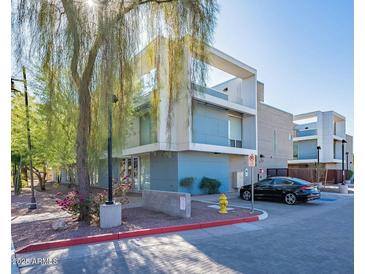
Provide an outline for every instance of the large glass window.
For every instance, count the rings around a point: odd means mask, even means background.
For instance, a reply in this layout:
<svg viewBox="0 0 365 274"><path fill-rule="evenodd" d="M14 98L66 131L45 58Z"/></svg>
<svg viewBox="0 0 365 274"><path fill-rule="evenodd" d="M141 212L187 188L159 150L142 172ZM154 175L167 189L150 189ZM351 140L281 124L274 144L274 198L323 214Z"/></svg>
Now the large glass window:
<svg viewBox="0 0 365 274"><path fill-rule="evenodd" d="M294 142L293 145L293 159L296 160L298 159L298 143Z"/></svg>
<svg viewBox="0 0 365 274"><path fill-rule="evenodd" d="M149 113L144 113L140 118L140 145L144 145L149 144L156 142L156 137L154 133L152 128L152 124L151 117Z"/></svg>
<svg viewBox="0 0 365 274"><path fill-rule="evenodd" d="M140 190L149 190L150 188L150 159L149 155L145 155L147 156L141 156L140 159Z"/></svg>
<svg viewBox="0 0 365 274"><path fill-rule="evenodd" d="M228 120L228 130L229 134L228 135L231 147L237 147L242 148L242 118L234 116L229 115Z"/></svg>
<svg viewBox="0 0 365 274"><path fill-rule="evenodd" d="M130 158L125 158L121 160L120 175L120 177L121 179L126 176L132 179L133 179L134 186L133 189L139 191L140 189L138 180L139 166L139 159L136 157L132 157Z"/></svg>

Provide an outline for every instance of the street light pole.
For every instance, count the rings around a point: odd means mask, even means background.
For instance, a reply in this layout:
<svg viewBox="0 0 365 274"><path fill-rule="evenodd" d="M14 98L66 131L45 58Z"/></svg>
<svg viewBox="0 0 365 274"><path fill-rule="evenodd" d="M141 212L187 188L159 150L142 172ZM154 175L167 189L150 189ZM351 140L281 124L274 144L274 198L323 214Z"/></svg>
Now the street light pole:
<svg viewBox="0 0 365 274"><path fill-rule="evenodd" d="M320 162L319 155L321 148L320 146L317 146L317 183L319 183L319 168Z"/></svg>
<svg viewBox="0 0 365 274"><path fill-rule="evenodd" d="M110 99L108 101L108 149L107 147L108 153L108 199L105 203L109 205L113 204L113 198L112 171L112 107L114 102L115 104L118 100L116 96L112 95Z"/></svg>
<svg viewBox="0 0 365 274"><path fill-rule="evenodd" d="M346 184L344 182L344 172L345 174L344 167L344 146L346 142L347 144L346 140L343 139L342 142L342 185Z"/></svg>
<svg viewBox="0 0 365 274"><path fill-rule="evenodd" d="M36 209L37 207L34 191L33 169L32 158L32 149L31 140L30 127L29 106L28 98L27 85L26 70L25 66L22 66L23 80L17 79L11 79L12 85L12 91L19 92L21 91L15 89L13 85L13 81L23 82L24 88L25 105L26 109L26 117L27 137L28 149L29 159L29 163L31 182L31 200L29 205L29 209Z"/></svg>

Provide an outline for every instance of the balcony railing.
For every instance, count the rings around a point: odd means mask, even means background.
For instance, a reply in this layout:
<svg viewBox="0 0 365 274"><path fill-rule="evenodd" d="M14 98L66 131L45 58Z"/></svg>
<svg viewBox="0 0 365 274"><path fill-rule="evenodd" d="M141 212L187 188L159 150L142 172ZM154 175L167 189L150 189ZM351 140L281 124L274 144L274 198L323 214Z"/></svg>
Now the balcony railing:
<svg viewBox="0 0 365 274"><path fill-rule="evenodd" d="M194 83L192 83L192 89L198 92L204 93L221 99L228 100L228 94L225 94L221 92L210 88L204 87Z"/></svg>
<svg viewBox="0 0 365 274"><path fill-rule="evenodd" d="M301 137L312 136L317 135L317 129L309 129L307 130L295 130L295 137Z"/></svg>

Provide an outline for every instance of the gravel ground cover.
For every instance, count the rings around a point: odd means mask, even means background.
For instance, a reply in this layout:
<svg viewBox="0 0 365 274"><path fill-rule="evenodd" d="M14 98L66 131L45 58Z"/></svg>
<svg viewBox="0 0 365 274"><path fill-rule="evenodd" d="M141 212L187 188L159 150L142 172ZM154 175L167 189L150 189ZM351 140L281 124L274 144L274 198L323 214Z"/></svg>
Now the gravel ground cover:
<svg viewBox="0 0 365 274"><path fill-rule="evenodd" d="M140 207L140 206L122 209L122 225L118 227L107 229L102 229L96 224L88 225L82 222L77 221L71 216L66 214L57 207L54 193L36 192L37 202L37 209L32 211L27 210L27 205L30 200L30 190L23 190L22 194L18 196L12 195L12 237L15 247L18 248L32 243L88 236L109 233L170 226L186 224L190 224L220 220L246 217L260 214L260 212L255 212L251 215L248 210L240 208L235 208L227 214L219 214L217 209L208 207L209 204L193 201L191 218L183 218L170 216L163 213L156 212ZM63 230L52 230L52 223L62 218L67 224L67 228ZM50 213L49 218L45 219L44 213Z"/></svg>

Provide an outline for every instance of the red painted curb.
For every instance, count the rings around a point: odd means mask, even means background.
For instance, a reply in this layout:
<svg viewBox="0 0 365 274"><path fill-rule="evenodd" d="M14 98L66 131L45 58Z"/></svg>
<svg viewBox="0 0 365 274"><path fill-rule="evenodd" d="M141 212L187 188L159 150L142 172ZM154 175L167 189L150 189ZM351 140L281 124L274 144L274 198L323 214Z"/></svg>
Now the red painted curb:
<svg viewBox="0 0 365 274"><path fill-rule="evenodd" d="M17 249L14 253L24 253L44 250L57 248L61 248L84 244L88 244L121 239L160 234L181 231L193 230L198 229L228 225L246 222L254 222L259 220L258 216L249 217L232 219L215 221L203 223L189 224L174 226L163 227L147 229L144 229L133 231L120 232L105 234L89 236L71 239L64 239L53 241L30 244L26 246Z"/></svg>

